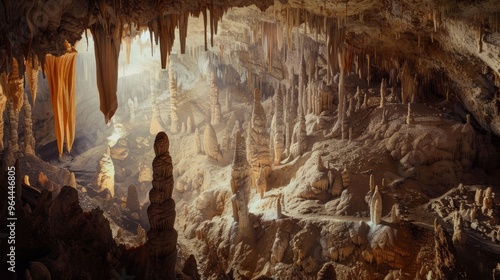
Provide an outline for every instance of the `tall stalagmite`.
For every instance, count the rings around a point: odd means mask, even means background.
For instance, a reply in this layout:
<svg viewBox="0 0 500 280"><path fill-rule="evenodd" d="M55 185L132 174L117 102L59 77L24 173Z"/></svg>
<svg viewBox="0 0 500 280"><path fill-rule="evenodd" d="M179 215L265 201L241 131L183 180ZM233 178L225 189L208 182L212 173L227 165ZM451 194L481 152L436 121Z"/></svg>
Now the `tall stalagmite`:
<svg viewBox="0 0 500 280"><path fill-rule="evenodd" d="M122 29L123 25L117 17L112 15L115 12L110 12L111 6L106 9L101 9L98 18L98 22L94 23L90 28L94 41L94 45L96 65L97 84L100 100L100 110L104 115L106 124L110 121L118 107L116 92L117 92L118 72L118 61L122 37Z"/></svg>
<svg viewBox="0 0 500 280"><path fill-rule="evenodd" d="M382 200L381 196L379 192L378 186L376 186L372 197L370 203L370 221L376 225L380 224L382 212Z"/></svg>
<svg viewBox="0 0 500 280"><path fill-rule="evenodd" d="M269 142L270 138L267 129L267 121L265 112L261 102L261 94L259 89L254 89L254 99L253 108L247 143L247 152L252 170L253 187L257 187L257 180L259 176L261 167L264 173L264 177L265 179L271 170L271 157L269 149Z"/></svg>
<svg viewBox="0 0 500 280"><path fill-rule="evenodd" d="M146 245L149 256L147 265L145 279L176 279L175 268L177 253L176 247L177 243L177 232L174 228L174 224L176 215L175 206L175 202L172 198L172 194L174 186L172 158L169 153L169 140L166 132L161 132L156 135L154 145L155 157L152 164L153 170L153 175L152 188L148 195L151 203L147 210L149 220L151 227L147 234L148 238Z"/></svg>
<svg viewBox="0 0 500 280"><path fill-rule="evenodd" d="M23 112L23 121L24 143L24 153L27 154L35 154L35 139L33 135L33 128L32 113L31 106L29 103L28 99L27 94L25 94L23 104L22 110Z"/></svg>
<svg viewBox="0 0 500 280"><path fill-rule="evenodd" d="M231 182L231 188L233 195L231 199L233 207L234 219L238 224L237 226L236 239L234 244L238 244L240 238L253 238L253 230L249 219L248 206L250 178L249 175L250 167L247 161L245 143L240 131L238 130L235 135L236 149L235 147L234 157L232 165Z"/></svg>
<svg viewBox="0 0 500 280"><path fill-rule="evenodd" d="M206 155L218 161L222 160L222 154L219 148L219 146L216 133L212 125L208 122L207 121L206 127L204 132L203 141L204 150Z"/></svg>
<svg viewBox="0 0 500 280"><path fill-rule="evenodd" d="M212 125L216 125L220 123L222 118L221 110L221 106L218 99L219 94L216 80L216 76L214 72L215 71L211 71L210 76L210 101L211 119L211 123Z"/></svg>
<svg viewBox="0 0 500 280"><path fill-rule="evenodd" d="M281 157L284 151L285 147L285 135L283 103L283 96L281 88L279 88L275 96L275 102L276 106L273 123L275 126L273 129L274 133L273 137L274 145L274 165L279 165L281 161Z"/></svg>
<svg viewBox="0 0 500 280"><path fill-rule="evenodd" d="M48 80L54 117L54 124L56 132L56 137L59 155L62 155L63 149L63 141L65 141L67 151L70 152L74 141L76 118L75 97L76 93L75 89L76 83L76 64L77 52L68 44L66 44L66 54L59 57L48 55L45 58L45 71Z"/></svg>
<svg viewBox="0 0 500 280"><path fill-rule="evenodd" d="M178 132L179 120L177 112L178 108L178 102L177 97L178 99L177 90L177 81L174 74L175 74L170 64L169 71L169 77L170 99L170 105L171 127L171 132L174 133Z"/></svg>

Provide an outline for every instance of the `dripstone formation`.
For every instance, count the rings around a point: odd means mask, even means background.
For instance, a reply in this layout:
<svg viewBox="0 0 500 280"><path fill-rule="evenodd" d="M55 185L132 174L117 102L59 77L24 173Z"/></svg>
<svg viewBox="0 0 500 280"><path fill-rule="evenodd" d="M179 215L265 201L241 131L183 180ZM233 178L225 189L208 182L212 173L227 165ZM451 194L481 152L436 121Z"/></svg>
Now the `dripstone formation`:
<svg viewBox="0 0 500 280"><path fill-rule="evenodd" d="M156 156L153 161L153 175L152 188L149 194L149 198L151 203L147 210L149 221L151 227L147 234L148 238L146 245L148 253L148 261L146 273L146 279L176 279L175 274L175 267L177 255L176 244L177 246L177 232L174 228L174 224L176 215L175 207L175 203L172 198L172 194L174 186L172 158L169 153L169 140L166 132L161 132L156 135L154 146L154 151Z"/></svg>

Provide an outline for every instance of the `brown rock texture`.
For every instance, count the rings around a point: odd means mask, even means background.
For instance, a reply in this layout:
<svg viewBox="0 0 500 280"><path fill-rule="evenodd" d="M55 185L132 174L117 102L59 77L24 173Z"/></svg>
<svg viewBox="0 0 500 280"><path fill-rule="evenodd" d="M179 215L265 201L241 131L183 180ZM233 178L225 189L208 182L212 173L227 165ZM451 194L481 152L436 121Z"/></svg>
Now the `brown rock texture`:
<svg viewBox="0 0 500 280"><path fill-rule="evenodd" d="M153 161L153 175L152 188L149 194L150 204L147 210L149 220L151 227L147 234L148 238L146 245L148 253L148 260L146 272L146 279L176 279L175 272L175 267L177 255L177 232L174 228L174 224L176 215L175 207L175 203L172 198L172 194L174 186L172 158L169 153L169 140L166 132L161 132L156 135L154 145L155 157Z"/></svg>

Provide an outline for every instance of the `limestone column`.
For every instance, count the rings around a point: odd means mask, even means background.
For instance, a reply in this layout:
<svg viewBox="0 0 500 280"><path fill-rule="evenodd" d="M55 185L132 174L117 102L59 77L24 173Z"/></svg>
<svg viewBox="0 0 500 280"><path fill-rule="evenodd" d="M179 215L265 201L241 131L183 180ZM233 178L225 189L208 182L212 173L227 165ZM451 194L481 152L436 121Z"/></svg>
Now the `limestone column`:
<svg viewBox="0 0 500 280"><path fill-rule="evenodd" d="M155 138L154 147L155 157L152 164L153 170L153 175L152 188L149 194L150 204L147 210L148 217L151 227L147 234L148 240L145 246L148 252L148 260L145 279L176 279L175 267L177 256L177 251L176 247L178 234L174 228L174 224L176 215L175 206L175 202L172 198L172 194L174 186L172 158L169 154L169 140L166 132L159 132Z"/></svg>
<svg viewBox="0 0 500 280"><path fill-rule="evenodd" d="M24 153L27 154L35 154L35 139L33 135L33 130L32 113L31 106L29 103L28 98L26 93L25 93L22 110L23 110L23 121L24 143Z"/></svg>
<svg viewBox="0 0 500 280"><path fill-rule="evenodd" d="M216 82L216 77L214 71L211 71L210 76L210 101L211 119L211 123L212 125L216 125L220 123L222 118L221 110L221 106L218 100L218 90Z"/></svg>
<svg viewBox="0 0 500 280"><path fill-rule="evenodd" d="M171 131L174 133L178 132L179 120L177 112L178 110L178 106L177 83L172 66L170 62L169 69L169 77L170 99L170 105L171 127Z"/></svg>

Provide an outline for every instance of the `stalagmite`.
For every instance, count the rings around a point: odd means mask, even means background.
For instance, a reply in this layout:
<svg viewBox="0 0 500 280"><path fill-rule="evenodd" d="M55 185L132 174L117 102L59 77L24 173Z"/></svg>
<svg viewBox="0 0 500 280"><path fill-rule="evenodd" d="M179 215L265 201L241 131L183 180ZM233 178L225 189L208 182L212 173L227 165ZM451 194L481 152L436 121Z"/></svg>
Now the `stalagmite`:
<svg viewBox="0 0 500 280"><path fill-rule="evenodd" d="M342 176L342 184L344 188L348 188L350 186L351 178L350 172L348 171L346 167L344 167L344 169L341 174Z"/></svg>
<svg viewBox="0 0 500 280"><path fill-rule="evenodd" d="M115 113L118 107L118 103L116 94L117 90L118 74L118 61L122 36L122 28L123 26L121 22L114 22L112 17L107 10L101 10L98 18L98 22L90 26L90 29L93 37L95 54L96 65L97 85L99 93L100 103L100 111L104 114L105 122L108 123Z"/></svg>
<svg viewBox="0 0 500 280"><path fill-rule="evenodd" d="M493 209L494 200L493 197L492 188L490 187L488 187L484 192L482 207L481 209L483 214L490 216L492 216L488 213L489 211L489 210Z"/></svg>
<svg viewBox="0 0 500 280"><path fill-rule="evenodd" d="M56 132L56 137L59 155L62 155L63 149L63 141L65 141L67 151L70 152L73 144L75 135L76 113L76 93L75 89L76 85L76 64L77 52L66 42L66 53L58 58L48 54L45 58L45 71L49 86L54 117L54 124Z"/></svg>
<svg viewBox="0 0 500 280"><path fill-rule="evenodd" d="M177 82L171 65L170 64L168 75L169 73L169 78L170 100L170 106L171 128L171 132L174 133L178 132L179 120L178 114L177 113L178 109L178 105Z"/></svg>
<svg viewBox="0 0 500 280"><path fill-rule="evenodd" d="M406 120L406 124L410 125L413 124L414 120L412 114L411 107L411 103L408 103L408 107Z"/></svg>
<svg viewBox="0 0 500 280"><path fill-rule="evenodd" d="M368 107L368 102L367 93L365 92L363 96L364 96L363 99L363 103L361 108L363 109L367 109Z"/></svg>
<svg viewBox="0 0 500 280"><path fill-rule="evenodd" d="M222 154L219 148L219 146L216 133L212 125L208 122L207 122L204 133L203 140L204 150L206 155L216 160L216 161L220 161L222 158Z"/></svg>
<svg viewBox="0 0 500 280"><path fill-rule="evenodd" d="M397 208L398 208L397 205L398 204L394 204L391 209L391 222L394 224L396 224L400 222L399 216Z"/></svg>
<svg viewBox="0 0 500 280"><path fill-rule="evenodd" d="M23 109L23 121L24 143L24 153L27 154L35 154L35 139L33 135L33 128L32 113L31 106L29 103L28 99L27 94L25 94L23 104L22 111Z"/></svg>
<svg viewBox="0 0 500 280"><path fill-rule="evenodd" d="M228 112L231 111L232 107L231 93L228 89L226 92L226 96L225 101L226 109Z"/></svg>
<svg viewBox="0 0 500 280"><path fill-rule="evenodd" d="M269 149L269 142L270 138L267 129L267 121L265 112L261 102L261 94L257 87L254 91L254 100L251 121L248 132L247 147L247 152L250 164L252 168L252 176L254 189L257 187L257 180L261 174L262 180L265 180L271 170L270 166L272 161Z"/></svg>
<svg viewBox="0 0 500 280"><path fill-rule="evenodd" d="M152 107L151 105L152 110L152 114L150 126L150 134L154 135L164 130L164 129L160 115L159 105L157 99L159 95L159 90L156 85L156 80L155 76L156 76L154 71L150 71L150 85L151 97Z"/></svg>
<svg viewBox="0 0 500 280"><path fill-rule="evenodd" d="M130 97L127 102L128 108L129 108L130 118L130 123L134 123L133 122L135 119L135 107L134 102Z"/></svg>
<svg viewBox="0 0 500 280"><path fill-rule="evenodd" d="M274 120L275 128L273 129L274 133L274 165L279 165L281 161L281 157L285 149L285 145L284 141L285 137L284 132L284 119L283 112L284 114L283 101L283 97L282 92L280 87L275 96L275 101L276 107L274 116Z"/></svg>
<svg viewBox="0 0 500 280"><path fill-rule="evenodd" d="M238 130L234 136L236 148L235 147L231 176L231 188L233 195L231 199L232 201L234 217L235 222L238 222L237 237L234 244L236 244L239 239L244 237L253 238L253 229L250 222L248 210L248 205L250 181L250 166L247 161L245 143L240 131Z"/></svg>
<svg viewBox="0 0 500 280"><path fill-rule="evenodd" d="M115 180L114 182L115 170L114 165L112 160L110 156L110 147L108 146L107 151L103 155L98 164L98 168L97 169L98 173L96 181L97 190L102 191L108 189L112 198L115 192L114 188Z"/></svg>
<svg viewBox="0 0 500 280"><path fill-rule="evenodd" d="M381 108L385 109L385 100L386 84L386 80L384 79L383 78L381 83L380 90L380 104L379 108Z"/></svg>
<svg viewBox="0 0 500 280"><path fill-rule="evenodd" d="M38 87L38 72L39 70L38 59L27 59L26 62L26 73L29 86L32 99L33 106L35 106Z"/></svg>
<svg viewBox="0 0 500 280"><path fill-rule="evenodd" d="M463 221L462 216L461 216L459 211L455 211L453 214L453 233L452 240L454 245L457 246L464 246L467 240L467 235L463 228Z"/></svg>
<svg viewBox="0 0 500 280"><path fill-rule="evenodd" d="M349 142L352 142L353 138L353 131L351 126L349 129Z"/></svg>
<svg viewBox="0 0 500 280"><path fill-rule="evenodd" d="M282 206L281 202L282 198L282 194L281 192L278 196L276 203L277 203L276 206L277 204L276 208L277 212L277 219L281 219L282 217Z"/></svg>
<svg viewBox="0 0 500 280"><path fill-rule="evenodd" d="M198 128L196 128L194 134L195 150L197 154L203 153L202 152L202 146L200 138L200 134Z"/></svg>
<svg viewBox="0 0 500 280"><path fill-rule="evenodd" d="M133 213L140 213L141 211L141 209L139 201L137 188L133 185L130 185L127 190L127 198L126 207Z"/></svg>
<svg viewBox="0 0 500 280"><path fill-rule="evenodd" d="M129 65L130 63L131 46L133 38L134 37L129 36L125 36L124 38L123 36L123 40L125 47L125 56L126 54L125 61L126 65Z"/></svg>
<svg viewBox="0 0 500 280"><path fill-rule="evenodd" d="M369 185L369 189L370 193L373 193L375 189L375 183L373 174L370 175Z"/></svg>
<svg viewBox="0 0 500 280"><path fill-rule="evenodd" d="M307 136L305 118L303 114L302 113L299 117L298 121L295 126L293 131L292 138L291 142L292 142L290 149L292 158L296 158L303 155L304 154L306 150L308 145L307 142Z"/></svg>
<svg viewBox="0 0 500 280"><path fill-rule="evenodd" d="M381 196L378 189L378 186L376 186L372 197L370 203L370 221L376 225L380 224L381 220L382 210L382 201Z"/></svg>
<svg viewBox="0 0 500 280"><path fill-rule="evenodd" d="M166 133L160 131L155 138L154 147L155 157L152 164L153 170L153 175L152 188L149 194L149 199L151 203L147 210L149 221L151 227L147 234L148 238L146 246L149 256L146 271L145 279L176 279L175 267L177 256L177 232L174 228L176 214L175 207L175 202L172 198L172 194L174 186L172 158L169 154L169 140Z"/></svg>
<svg viewBox="0 0 500 280"><path fill-rule="evenodd" d="M216 125L220 123L222 119L221 106L218 99L218 95L219 95L216 78L214 71L210 71L210 97L211 123L212 125Z"/></svg>
<svg viewBox="0 0 500 280"><path fill-rule="evenodd" d="M194 127L193 123L193 119L190 117L192 116L188 116L186 122L186 132L189 133L193 133L193 127Z"/></svg>
<svg viewBox="0 0 500 280"><path fill-rule="evenodd" d="M412 70L409 62L405 62L401 73L401 102L404 104L412 100L414 100L415 90L415 78L412 73L413 72Z"/></svg>

